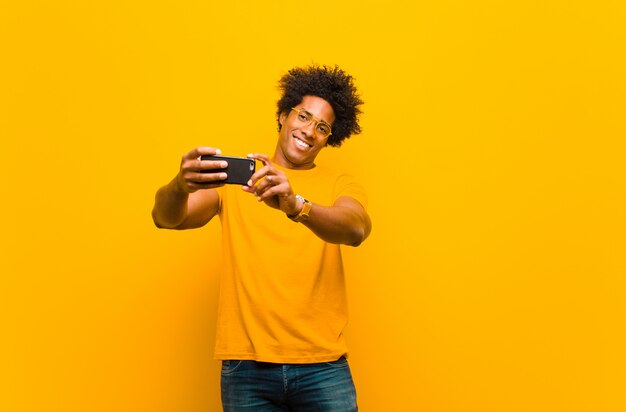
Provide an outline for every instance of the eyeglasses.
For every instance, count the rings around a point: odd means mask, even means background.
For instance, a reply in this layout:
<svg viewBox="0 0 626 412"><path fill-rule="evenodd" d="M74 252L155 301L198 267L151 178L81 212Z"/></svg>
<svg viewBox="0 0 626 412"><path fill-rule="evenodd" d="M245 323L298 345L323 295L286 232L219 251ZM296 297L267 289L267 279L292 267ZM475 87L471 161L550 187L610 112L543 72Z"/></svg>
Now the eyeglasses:
<svg viewBox="0 0 626 412"><path fill-rule="evenodd" d="M329 137L332 133L331 127L328 123L323 120L318 119L313 115L309 112L301 108L292 107L292 111L293 110L297 112L297 119L306 126L310 125L312 122L316 122L315 131L319 137L324 138Z"/></svg>

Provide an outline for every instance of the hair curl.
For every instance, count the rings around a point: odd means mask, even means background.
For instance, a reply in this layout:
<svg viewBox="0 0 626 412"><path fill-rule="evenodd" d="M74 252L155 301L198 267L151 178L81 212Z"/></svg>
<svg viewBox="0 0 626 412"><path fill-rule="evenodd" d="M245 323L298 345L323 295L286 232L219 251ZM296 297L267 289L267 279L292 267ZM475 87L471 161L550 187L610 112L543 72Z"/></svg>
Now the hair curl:
<svg viewBox="0 0 626 412"><path fill-rule="evenodd" d="M301 103L304 97L308 95L322 98L330 104L335 114L335 120L332 126L332 133L328 139L326 145L337 147L346 139L361 132L361 128L358 122L358 115L362 113L358 106L364 103L358 94L352 78L337 66L332 67L312 65L304 68L293 68L279 80L279 88L282 92L282 96L278 102L277 119L283 113L288 113L294 107ZM279 121L279 131L281 126Z"/></svg>

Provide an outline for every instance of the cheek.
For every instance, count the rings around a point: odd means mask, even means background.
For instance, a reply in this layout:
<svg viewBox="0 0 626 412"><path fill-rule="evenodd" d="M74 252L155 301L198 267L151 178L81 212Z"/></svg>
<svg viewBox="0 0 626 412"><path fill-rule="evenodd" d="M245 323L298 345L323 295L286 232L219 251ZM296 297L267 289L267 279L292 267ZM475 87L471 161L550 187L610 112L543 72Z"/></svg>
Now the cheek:
<svg viewBox="0 0 626 412"><path fill-rule="evenodd" d="M326 148L326 144L322 142L322 143L317 144L314 149L315 154L316 153L319 153L325 146Z"/></svg>

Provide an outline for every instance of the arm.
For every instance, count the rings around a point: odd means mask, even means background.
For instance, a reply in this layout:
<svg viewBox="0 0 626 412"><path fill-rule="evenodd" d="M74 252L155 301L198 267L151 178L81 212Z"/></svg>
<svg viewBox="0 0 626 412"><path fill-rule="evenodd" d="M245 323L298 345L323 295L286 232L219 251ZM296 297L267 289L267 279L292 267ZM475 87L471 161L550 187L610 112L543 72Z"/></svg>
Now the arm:
<svg viewBox="0 0 626 412"><path fill-rule="evenodd" d="M344 196L337 199L331 207L314 204L309 213L309 218L301 222L323 240L330 243L339 243L357 247L368 237L371 231L371 220L364 207L352 197Z"/></svg>
<svg viewBox="0 0 626 412"><path fill-rule="evenodd" d="M302 223L324 241L331 243L359 246L369 235L371 230L371 221L364 207L356 199L346 196L342 196L336 200L332 206L313 205L309 213L309 218ZM302 210L303 204L297 200L285 173L274 167L266 155L254 154L249 156L263 162L264 166L253 175L248 185L243 186L243 190L256 196L259 201L263 201L269 206L279 210L290 216L296 215Z"/></svg>
<svg viewBox="0 0 626 412"><path fill-rule="evenodd" d="M200 161L199 156L206 154L217 154L219 150L206 147L201 147L195 149L183 156L179 173L172 181L158 190L156 195L152 215L155 225L160 228L177 229L187 229L201 227L210 221L219 212L219 196L215 188L223 185L220 181L226 178L226 173L200 173L201 170L217 169L225 167L224 162L216 161Z"/></svg>

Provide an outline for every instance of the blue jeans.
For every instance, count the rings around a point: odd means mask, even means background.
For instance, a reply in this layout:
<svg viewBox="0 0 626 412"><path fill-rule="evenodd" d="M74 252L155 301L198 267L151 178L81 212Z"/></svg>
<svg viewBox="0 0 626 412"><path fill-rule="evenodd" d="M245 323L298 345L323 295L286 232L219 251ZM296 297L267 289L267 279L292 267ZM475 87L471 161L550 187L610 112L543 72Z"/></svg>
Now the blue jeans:
<svg viewBox="0 0 626 412"><path fill-rule="evenodd" d="M278 411L353 412L358 410L356 402L356 392L348 364L346 358L342 357L335 362L307 364L278 364L252 361L226 360L222 362L221 383L222 404L224 412L253 412Z"/></svg>

